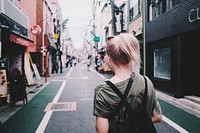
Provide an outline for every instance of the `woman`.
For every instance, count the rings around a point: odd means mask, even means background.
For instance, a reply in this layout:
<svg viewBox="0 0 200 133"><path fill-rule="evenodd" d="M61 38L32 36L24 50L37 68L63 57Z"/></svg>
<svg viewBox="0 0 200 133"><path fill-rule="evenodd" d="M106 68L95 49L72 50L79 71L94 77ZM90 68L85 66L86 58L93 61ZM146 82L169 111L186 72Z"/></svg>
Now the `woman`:
<svg viewBox="0 0 200 133"><path fill-rule="evenodd" d="M139 74L141 60L140 55L140 47L137 39L133 35L126 33L124 33L113 37L108 40L105 59L114 73L114 76L110 80L123 94L129 79L133 77L133 83L127 97L127 102L128 100L133 109L136 107L135 100L138 95L144 92L144 80L143 76ZM112 114L112 110L116 108L119 103L120 99L114 91L104 82L98 85L95 89L94 100L94 110L93 114L96 116L96 129L97 133L108 133L110 123L109 119ZM148 115L154 123L162 121L162 114L160 106L155 94L155 90L153 84L147 76L147 81L148 90L147 103L147 111Z"/></svg>

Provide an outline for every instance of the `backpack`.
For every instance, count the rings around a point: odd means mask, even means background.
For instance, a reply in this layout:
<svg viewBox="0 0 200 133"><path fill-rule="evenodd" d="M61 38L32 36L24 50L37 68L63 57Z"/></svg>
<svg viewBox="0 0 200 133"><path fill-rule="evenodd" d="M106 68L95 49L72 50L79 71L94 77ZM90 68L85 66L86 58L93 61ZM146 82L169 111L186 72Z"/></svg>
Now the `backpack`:
<svg viewBox="0 0 200 133"><path fill-rule="evenodd" d="M138 100L136 97L136 101L137 107L134 109L132 108L129 103L126 99L134 79L130 78L124 94L122 94L119 90L113 83L109 81L105 81L120 98L121 100L118 106L114 109L112 114L109 119L109 129L108 133L157 133L157 132L151 119L147 114L146 110L147 98L148 91L147 86L147 81L145 77L144 76L145 82L145 92L142 94L138 94Z"/></svg>

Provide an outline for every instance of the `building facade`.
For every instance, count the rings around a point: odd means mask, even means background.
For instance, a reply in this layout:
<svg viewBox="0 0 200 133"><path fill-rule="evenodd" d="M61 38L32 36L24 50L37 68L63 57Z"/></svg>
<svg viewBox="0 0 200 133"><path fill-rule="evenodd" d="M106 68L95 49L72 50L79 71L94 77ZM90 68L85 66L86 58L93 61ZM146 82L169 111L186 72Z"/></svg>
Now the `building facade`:
<svg viewBox="0 0 200 133"><path fill-rule="evenodd" d="M29 18L27 14L20 6L18 1L2 0L0 2L0 63L1 75L0 96L0 103L2 98L7 102L8 89L11 90L8 86L11 86L10 82L10 78L16 74L16 69L18 72L18 76L23 76L25 80L27 76L28 76L25 70L25 54L28 47L32 47L34 46L34 42L30 39L28 35L29 29ZM24 83L25 85L25 81L21 81ZM26 66L29 67L30 69L30 66Z"/></svg>
<svg viewBox="0 0 200 133"><path fill-rule="evenodd" d="M167 0L159 0L161 1L153 0L149 0L144 4L146 4L145 23L146 27L145 31L146 41L146 67L147 75L151 78L155 85L155 87L172 95L176 97L182 97L186 95L193 95L200 96L200 89L198 83L198 79L195 75L200 73L200 60L197 58L200 57L198 48L199 40L198 38L200 33L200 0L189 0L191 1L183 0L173 0L175 1Z"/></svg>

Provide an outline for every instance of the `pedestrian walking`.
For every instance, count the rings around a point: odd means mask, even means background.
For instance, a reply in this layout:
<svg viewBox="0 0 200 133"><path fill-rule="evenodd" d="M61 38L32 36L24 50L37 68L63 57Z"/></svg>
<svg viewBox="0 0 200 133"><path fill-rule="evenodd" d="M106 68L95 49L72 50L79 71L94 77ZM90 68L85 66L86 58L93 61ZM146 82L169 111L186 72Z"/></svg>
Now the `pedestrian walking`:
<svg viewBox="0 0 200 133"><path fill-rule="evenodd" d="M127 133L133 132L132 127L138 128L136 126L137 121L134 123L131 122L133 118L137 117L137 113L144 112L142 113L147 114L147 119L143 114L142 116L138 115L138 117L144 117L143 122L149 120L149 122L153 123L162 121L162 113L161 108L156 96L155 91L153 84L150 79L146 76L141 75L139 71L141 62L140 51L140 47L137 39L133 35L126 33L120 34L109 39L107 44L105 60L108 64L114 73L113 77L97 85L94 92L94 99L93 114L96 118L96 129L97 133ZM140 126L145 129L145 124ZM133 117L131 117L133 113Z"/></svg>
<svg viewBox="0 0 200 133"><path fill-rule="evenodd" d="M86 61L87 67L88 72L89 71L91 63L91 56L89 55Z"/></svg>

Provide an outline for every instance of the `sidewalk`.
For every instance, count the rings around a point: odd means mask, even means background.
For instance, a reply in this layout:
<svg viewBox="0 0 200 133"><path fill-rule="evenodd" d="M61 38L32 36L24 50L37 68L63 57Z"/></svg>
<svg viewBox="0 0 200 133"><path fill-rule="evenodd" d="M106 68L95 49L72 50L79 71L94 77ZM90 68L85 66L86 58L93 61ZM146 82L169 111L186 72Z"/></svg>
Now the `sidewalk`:
<svg viewBox="0 0 200 133"><path fill-rule="evenodd" d="M183 98L175 98L162 92L158 91L156 91L156 96L157 94L158 99L160 99L173 105L193 115L199 118L200 118L200 97L194 96L186 96Z"/></svg>
<svg viewBox="0 0 200 133"><path fill-rule="evenodd" d="M6 104L8 105L1 106L0 109L0 124L4 123L7 119L8 119L14 114L22 107L25 106L26 104L24 105L23 102L24 101L19 101L17 102L16 102L15 106L11 107L9 104L9 102ZM43 85L45 82L44 76L43 78L42 76L40 80L35 80L35 83L33 85L27 86L26 85L26 90L28 102L42 89ZM9 100L9 96L8 94L7 100L8 102Z"/></svg>

